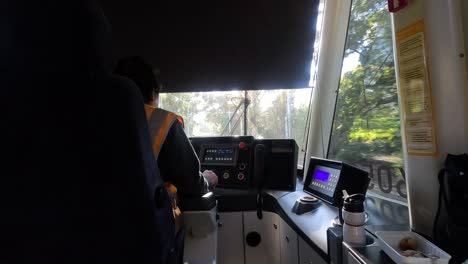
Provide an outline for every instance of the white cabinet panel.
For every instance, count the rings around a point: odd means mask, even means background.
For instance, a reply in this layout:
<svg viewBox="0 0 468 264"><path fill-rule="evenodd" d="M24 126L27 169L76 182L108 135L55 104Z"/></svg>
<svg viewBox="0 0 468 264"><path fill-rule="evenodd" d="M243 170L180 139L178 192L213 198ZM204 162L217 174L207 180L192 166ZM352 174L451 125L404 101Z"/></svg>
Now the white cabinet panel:
<svg viewBox="0 0 468 264"><path fill-rule="evenodd" d="M295 264L299 263L298 256L298 238L296 233L284 220L280 219L280 244L281 264Z"/></svg>
<svg viewBox="0 0 468 264"><path fill-rule="evenodd" d="M311 247L301 238L297 234L289 225L276 214L269 212L263 212L263 219L258 219L255 212L235 212L233 213L220 213L220 220L222 224L218 231L218 255L217 259L219 264L294 264L298 263L303 264L326 264L325 260ZM246 236L252 232L256 232L260 235L261 239L260 243L255 247L251 246L246 243Z"/></svg>
<svg viewBox="0 0 468 264"><path fill-rule="evenodd" d="M222 225L218 230L218 241L217 264L244 264L244 252L243 225L243 217L242 212L230 212L228 213L220 213L220 221Z"/></svg>
<svg viewBox="0 0 468 264"><path fill-rule="evenodd" d="M280 217L273 213L267 212L263 212L263 219L261 220L257 218L256 212L244 212L244 234L245 256L245 264L280 264L280 244L279 235ZM251 232L258 232L261 237L261 241L257 246L253 247L248 245L245 240L246 236Z"/></svg>
<svg viewBox="0 0 468 264"><path fill-rule="evenodd" d="M298 238L299 242L299 258L300 264L326 264L326 261L312 248L301 238L300 237Z"/></svg>

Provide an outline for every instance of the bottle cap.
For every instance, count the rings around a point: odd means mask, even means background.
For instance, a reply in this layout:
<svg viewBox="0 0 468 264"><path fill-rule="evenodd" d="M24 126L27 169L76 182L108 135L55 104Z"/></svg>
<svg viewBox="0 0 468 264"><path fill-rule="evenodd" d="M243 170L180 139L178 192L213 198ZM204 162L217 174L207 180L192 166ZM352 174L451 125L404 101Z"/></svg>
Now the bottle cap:
<svg viewBox="0 0 468 264"><path fill-rule="evenodd" d="M344 207L343 205L344 210L348 212L357 213L364 212L364 204L365 196L362 194L352 194L354 195L347 196L344 200Z"/></svg>

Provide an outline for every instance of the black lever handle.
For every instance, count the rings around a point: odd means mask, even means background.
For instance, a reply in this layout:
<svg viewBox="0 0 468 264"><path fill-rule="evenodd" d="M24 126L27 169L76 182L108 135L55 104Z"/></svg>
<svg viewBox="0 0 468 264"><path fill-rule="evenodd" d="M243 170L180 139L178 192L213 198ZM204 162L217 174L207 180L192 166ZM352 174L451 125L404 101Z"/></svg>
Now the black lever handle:
<svg viewBox="0 0 468 264"><path fill-rule="evenodd" d="M257 197L257 215L258 219L262 219L263 217L263 212L262 214L263 206L262 189L263 187L265 175L265 154L266 150L265 145L261 144L257 144L255 147L254 158L254 185L257 189L258 190Z"/></svg>
<svg viewBox="0 0 468 264"><path fill-rule="evenodd" d="M263 198L261 193L260 191L257 195L257 218L261 220L263 217L263 211L262 213L263 207Z"/></svg>

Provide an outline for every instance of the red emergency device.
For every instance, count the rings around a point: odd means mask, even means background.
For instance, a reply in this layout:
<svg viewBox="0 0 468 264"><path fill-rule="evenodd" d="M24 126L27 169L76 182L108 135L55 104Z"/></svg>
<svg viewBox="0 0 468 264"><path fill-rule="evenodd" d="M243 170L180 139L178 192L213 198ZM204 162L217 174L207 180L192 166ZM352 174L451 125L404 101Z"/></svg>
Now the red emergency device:
<svg viewBox="0 0 468 264"><path fill-rule="evenodd" d="M396 12L407 6L409 0L388 0L388 6L389 12Z"/></svg>

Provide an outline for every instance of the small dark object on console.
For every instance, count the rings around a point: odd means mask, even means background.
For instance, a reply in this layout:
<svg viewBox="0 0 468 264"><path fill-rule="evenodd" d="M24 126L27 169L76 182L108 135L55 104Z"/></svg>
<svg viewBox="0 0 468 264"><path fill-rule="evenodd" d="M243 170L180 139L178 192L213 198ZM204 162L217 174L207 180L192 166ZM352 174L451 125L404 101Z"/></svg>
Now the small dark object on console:
<svg viewBox="0 0 468 264"><path fill-rule="evenodd" d="M321 205L321 203L317 198L310 196L305 196L296 200L292 210L294 213L300 215L309 212L313 211Z"/></svg>

